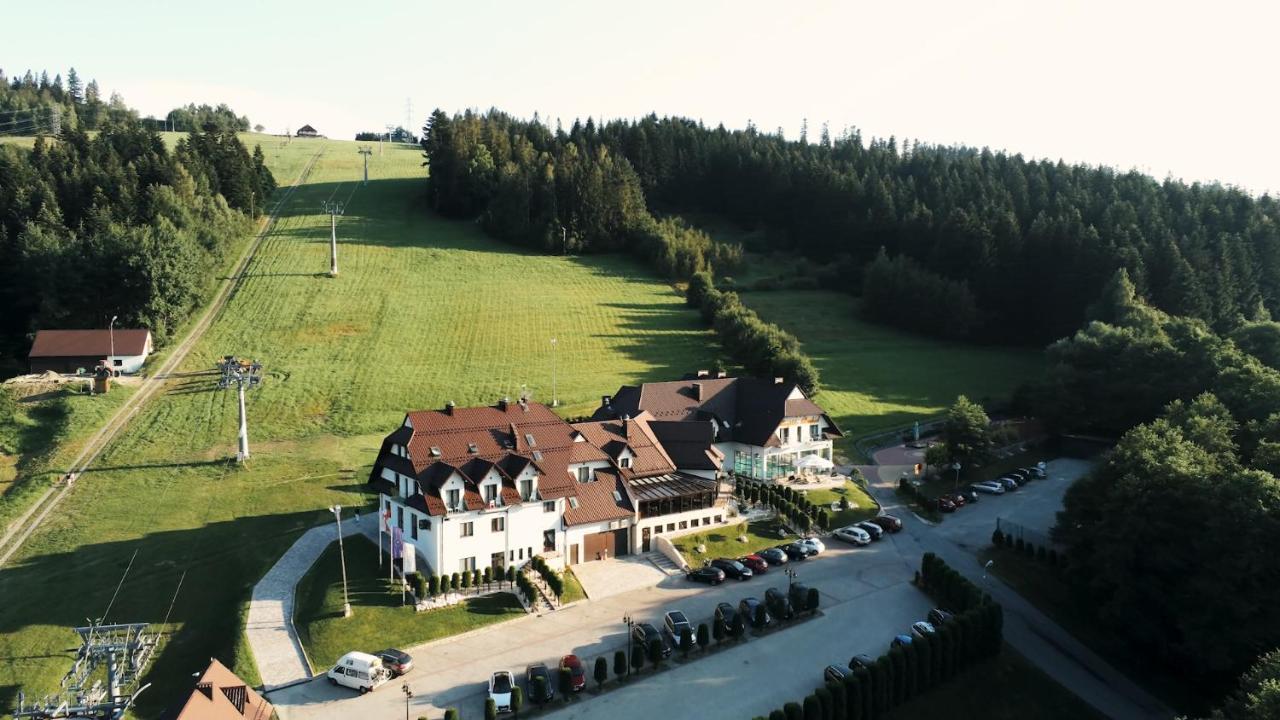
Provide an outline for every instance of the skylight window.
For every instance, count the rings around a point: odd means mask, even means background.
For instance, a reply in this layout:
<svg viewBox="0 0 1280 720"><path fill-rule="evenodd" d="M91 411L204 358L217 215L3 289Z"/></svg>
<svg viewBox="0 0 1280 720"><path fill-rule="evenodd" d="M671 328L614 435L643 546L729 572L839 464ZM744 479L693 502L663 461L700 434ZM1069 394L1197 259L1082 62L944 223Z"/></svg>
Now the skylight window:
<svg viewBox="0 0 1280 720"><path fill-rule="evenodd" d="M478 453L478 447L476 443L468 443L468 451L473 454Z"/></svg>
<svg viewBox="0 0 1280 720"><path fill-rule="evenodd" d="M532 454L534 461L540 461L543 459L542 452L535 450Z"/></svg>
<svg viewBox="0 0 1280 720"><path fill-rule="evenodd" d="M571 508L576 509L579 507L578 499L575 497L569 497L568 502Z"/></svg>
<svg viewBox="0 0 1280 720"><path fill-rule="evenodd" d="M536 447L536 442L534 436L530 433L526 433L525 437L527 444L531 447Z"/></svg>
<svg viewBox="0 0 1280 720"><path fill-rule="evenodd" d="M432 446L429 451L432 457L441 457L441 449L436 446Z"/></svg>
<svg viewBox="0 0 1280 720"><path fill-rule="evenodd" d="M614 490L613 495L615 502L620 503L622 502L622 497L620 491Z"/></svg>

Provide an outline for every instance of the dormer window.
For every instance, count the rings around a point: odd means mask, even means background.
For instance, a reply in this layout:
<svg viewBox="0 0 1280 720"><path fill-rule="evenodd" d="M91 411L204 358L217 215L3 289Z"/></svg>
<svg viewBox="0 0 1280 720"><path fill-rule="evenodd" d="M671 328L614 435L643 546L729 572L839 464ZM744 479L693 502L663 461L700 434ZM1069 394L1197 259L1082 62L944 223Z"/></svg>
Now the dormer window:
<svg viewBox="0 0 1280 720"><path fill-rule="evenodd" d="M460 491L456 489L447 490L447 504L449 510L460 510Z"/></svg>
<svg viewBox="0 0 1280 720"><path fill-rule="evenodd" d="M631 468L631 458L623 456L619 461L620 467L625 468Z"/></svg>
<svg viewBox="0 0 1280 720"><path fill-rule="evenodd" d="M494 484L487 484L484 486L485 500L487 503L492 504L496 502L498 494L498 487Z"/></svg>
<svg viewBox="0 0 1280 720"><path fill-rule="evenodd" d="M582 466L577 469L577 478L580 483L585 483L589 481L591 476L591 469L586 466Z"/></svg>
<svg viewBox="0 0 1280 720"><path fill-rule="evenodd" d="M529 501L533 499L533 483L532 479L525 479L520 481L520 493L522 500Z"/></svg>

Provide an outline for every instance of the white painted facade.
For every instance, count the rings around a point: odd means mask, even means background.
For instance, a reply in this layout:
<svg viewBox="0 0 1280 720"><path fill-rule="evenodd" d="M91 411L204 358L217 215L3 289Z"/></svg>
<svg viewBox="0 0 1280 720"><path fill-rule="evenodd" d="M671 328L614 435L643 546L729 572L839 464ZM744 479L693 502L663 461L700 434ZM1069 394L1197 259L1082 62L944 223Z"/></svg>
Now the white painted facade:
<svg viewBox="0 0 1280 720"><path fill-rule="evenodd" d="M657 536L672 538L692 533L702 532L727 525L730 521L728 507L723 504L709 508L703 508L637 520L632 537L632 552L643 552L645 530L649 531L650 549L657 549L653 542Z"/></svg>
<svg viewBox="0 0 1280 720"><path fill-rule="evenodd" d="M773 433L780 444L775 447L755 446L737 442L716 443L715 447L725 454L724 468L733 470L737 475L761 479L773 479L793 473L794 464L803 457L815 454L833 462L833 440L823 437L830 424L822 414L785 417ZM789 397L790 400L805 399L803 394L797 387Z"/></svg>

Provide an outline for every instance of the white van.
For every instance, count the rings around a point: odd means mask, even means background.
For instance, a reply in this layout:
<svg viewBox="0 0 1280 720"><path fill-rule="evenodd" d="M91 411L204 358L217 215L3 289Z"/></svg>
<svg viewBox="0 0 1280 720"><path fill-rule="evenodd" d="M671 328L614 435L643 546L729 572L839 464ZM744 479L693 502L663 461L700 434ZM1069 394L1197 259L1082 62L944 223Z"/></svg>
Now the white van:
<svg viewBox="0 0 1280 720"><path fill-rule="evenodd" d="M391 676L390 671L384 667L380 658L366 653L353 651L345 654L327 674L330 684L343 686L358 690L362 695L387 682Z"/></svg>

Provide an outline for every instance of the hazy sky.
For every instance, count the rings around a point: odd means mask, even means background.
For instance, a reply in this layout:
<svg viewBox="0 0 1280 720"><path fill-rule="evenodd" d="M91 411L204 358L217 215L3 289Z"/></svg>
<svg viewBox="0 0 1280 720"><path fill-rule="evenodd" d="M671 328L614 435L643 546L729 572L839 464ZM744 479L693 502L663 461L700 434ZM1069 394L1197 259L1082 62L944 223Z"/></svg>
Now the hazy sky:
<svg viewBox="0 0 1280 720"><path fill-rule="evenodd" d="M70 65L147 114L161 116L177 103L225 102L275 133L309 123L332 138L406 122L406 99L412 99L414 131L432 108L498 107L516 114L560 118L678 114L736 128L750 120L764 130L781 126L793 138L806 117L814 139L825 121L836 135L848 125L873 135L975 145L1197 180L1217 179L1258 192L1280 190L1280 48L1280 2L1053 2L1048 0L844 2L712 2L697 0L628 2L328 2L78 2L47 0L1 8L0 68L10 75L30 69L65 72Z"/></svg>

